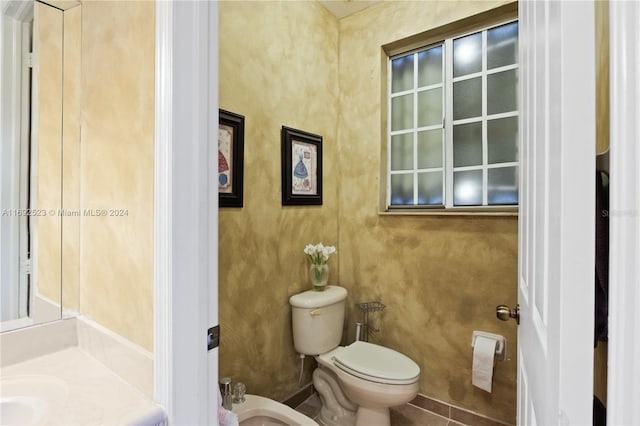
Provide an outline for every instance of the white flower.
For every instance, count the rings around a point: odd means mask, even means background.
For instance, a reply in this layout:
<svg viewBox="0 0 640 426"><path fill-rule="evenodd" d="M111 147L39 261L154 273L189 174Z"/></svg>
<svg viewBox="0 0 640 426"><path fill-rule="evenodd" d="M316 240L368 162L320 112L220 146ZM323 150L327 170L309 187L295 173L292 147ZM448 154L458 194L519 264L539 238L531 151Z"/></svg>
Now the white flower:
<svg viewBox="0 0 640 426"><path fill-rule="evenodd" d="M323 251L323 256L328 258L331 254L335 253L336 251L335 247L331 246L327 246L329 247L324 247L322 251Z"/></svg>
<svg viewBox="0 0 640 426"><path fill-rule="evenodd" d="M315 245L307 245L304 250L304 252L309 258L312 264L326 264L331 254L336 253L336 248L333 246L325 246L321 243Z"/></svg>

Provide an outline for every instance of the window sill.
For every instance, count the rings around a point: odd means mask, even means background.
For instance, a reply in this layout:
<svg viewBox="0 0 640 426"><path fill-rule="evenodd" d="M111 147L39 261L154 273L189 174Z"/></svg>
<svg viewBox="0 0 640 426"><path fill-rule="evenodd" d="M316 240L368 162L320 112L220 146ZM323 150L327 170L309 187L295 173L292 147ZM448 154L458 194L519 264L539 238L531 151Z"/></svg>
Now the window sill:
<svg viewBox="0 0 640 426"><path fill-rule="evenodd" d="M378 212L379 216L471 216L518 217L518 207L500 207L498 208L491 208L475 209L467 208L445 209L396 209Z"/></svg>

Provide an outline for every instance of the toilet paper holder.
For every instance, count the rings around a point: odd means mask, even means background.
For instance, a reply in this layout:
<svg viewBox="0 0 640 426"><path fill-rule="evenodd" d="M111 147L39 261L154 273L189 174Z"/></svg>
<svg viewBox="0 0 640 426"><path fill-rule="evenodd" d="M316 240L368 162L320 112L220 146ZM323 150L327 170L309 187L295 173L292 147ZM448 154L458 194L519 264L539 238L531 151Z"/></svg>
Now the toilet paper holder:
<svg viewBox="0 0 640 426"><path fill-rule="evenodd" d="M496 340L495 357L495 361L505 361L507 352L507 342L504 336L481 331L473 331L471 346L475 348L476 339L480 336L491 339Z"/></svg>

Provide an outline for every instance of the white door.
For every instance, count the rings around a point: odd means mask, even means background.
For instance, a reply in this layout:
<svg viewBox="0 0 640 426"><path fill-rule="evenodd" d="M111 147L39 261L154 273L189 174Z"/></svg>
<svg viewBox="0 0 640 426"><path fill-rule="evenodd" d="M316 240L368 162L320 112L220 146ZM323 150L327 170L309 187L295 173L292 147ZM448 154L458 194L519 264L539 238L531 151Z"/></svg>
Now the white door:
<svg viewBox="0 0 640 426"><path fill-rule="evenodd" d="M521 120L521 157L520 228L518 296L520 308L520 323L518 331L518 425L588 425L592 423L593 373L593 345L595 182L595 106L594 6L592 2L533 1L520 2Z"/></svg>

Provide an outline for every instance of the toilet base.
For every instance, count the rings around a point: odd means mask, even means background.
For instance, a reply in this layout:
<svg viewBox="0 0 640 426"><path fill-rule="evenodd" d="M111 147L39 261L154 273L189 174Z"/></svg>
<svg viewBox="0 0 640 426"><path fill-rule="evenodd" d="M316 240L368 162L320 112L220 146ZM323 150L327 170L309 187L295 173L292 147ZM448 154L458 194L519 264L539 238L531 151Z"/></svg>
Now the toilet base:
<svg viewBox="0 0 640 426"><path fill-rule="evenodd" d="M357 410L356 426L390 426L390 413L389 408L385 407L379 408L370 408L359 406Z"/></svg>
<svg viewBox="0 0 640 426"><path fill-rule="evenodd" d="M319 417L321 423L327 426L352 426L356 424L356 414L357 406L350 401L343 392L334 374L328 370L321 368L317 368L313 373L313 381L314 387L319 394L322 402L322 406Z"/></svg>

